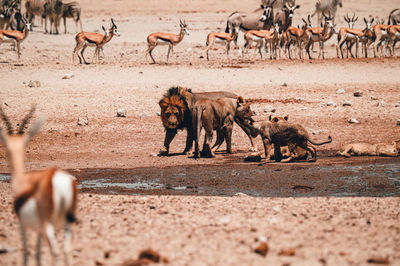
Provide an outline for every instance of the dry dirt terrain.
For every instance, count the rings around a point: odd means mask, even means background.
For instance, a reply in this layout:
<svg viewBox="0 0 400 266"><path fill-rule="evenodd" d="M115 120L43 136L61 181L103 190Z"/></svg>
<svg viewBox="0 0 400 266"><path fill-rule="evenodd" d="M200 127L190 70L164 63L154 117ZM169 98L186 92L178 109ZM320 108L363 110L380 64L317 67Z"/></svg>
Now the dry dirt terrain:
<svg viewBox="0 0 400 266"><path fill-rule="evenodd" d="M56 166L66 169L78 178L81 190L77 214L79 222L74 225L71 258L72 265L120 265L128 259L136 258L141 250L150 247L169 259L169 265L369 265L374 262L400 266L400 158L364 157L346 159L333 156L344 144L355 142L391 142L400 138L400 52L397 48L395 57L359 59L336 59L336 34L327 43L327 60L261 60L252 50L242 58L237 50L232 50L228 61L221 45L210 51L211 61L204 59L206 34L212 31L224 31L227 16L237 10L250 11L258 7L259 1L220 0L164 1L81 0L84 31L99 31L114 18L121 36L113 38L104 48L105 56L99 64L81 65L72 63L75 25L69 20L69 34L46 35L41 27L35 27L22 45L22 57L19 62L8 44L0 45L0 105L16 125L34 102L37 106L38 114L46 116L46 125L28 147L25 160L27 170ZM181 131L171 145L172 156L158 157L165 135L159 115L158 101L170 86L187 86L196 92L224 90L231 91L251 100L258 119L264 119L270 114L289 115L290 121L297 121L309 131L313 139L321 141L332 135L333 143L318 147L318 162L274 163L260 165L244 161L250 146L246 135L236 125L233 135L234 154L226 154L224 148L213 158L196 160L182 154L186 133ZM12 207L12 197L6 151L0 146L0 251L0 265L22 265L22 248L17 219ZM364 28L362 18L371 16L385 19L392 9L400 7L400 1L343 0L343 7L338 10L336 27L345 26L343 14L356 12L359 17L355 27ZM178 33L180 17L187 21L190 33L175 49L175 53L166 64L167 47L156 47L154 57L161 64L149 65L145 56L147 34L158 31ZM295 14L294 25L300 24L301 19L314 11L315 1L297 0L301 7ZM265 257L253 252L260 241L266 241L270 249ZM35 235L29 234L30 259L33 266ZM43 266L51 263L48 247L43 245ZM88 118L88 126L78 126L77 122L80 117ZM119 108L126 109L127 117L116 117ZM87 48L86 57L91 60L94 48ZM353 97L355 91L362 91L362 97ZM361 123L349 124L351 118L357 119ZM261 140L257 139L258 150L263 149ZM243 44L243 33L239 34L239 44Z"/></svg>

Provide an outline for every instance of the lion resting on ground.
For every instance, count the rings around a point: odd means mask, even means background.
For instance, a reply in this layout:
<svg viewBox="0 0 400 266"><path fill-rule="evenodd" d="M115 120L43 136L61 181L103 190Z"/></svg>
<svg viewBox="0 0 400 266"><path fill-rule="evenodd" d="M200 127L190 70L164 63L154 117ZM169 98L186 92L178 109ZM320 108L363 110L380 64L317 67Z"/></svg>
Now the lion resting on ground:
<svg viewBox="0 0 400 266"><path fill-rule="evenodd" d="M249 123L247 124L250 128L253 136L260 135L263 141L266 161L271 161L272 153L272 145L273 147L275 161L289 162L295 160L304 155L300 148L311 153L310 162L315 162L317 157L316 148L312 145L323 145L332 142L332 139L329 135L328 141L317 143L311 140L307 131L299 124L287 122L288 117L271 117L270 115L269 120L263 122L259 125ZM281 146L288 146L290 156L282 161Z"/></svg>
<svg viewBox="0 0 400 266"><path fill-rule="evenodd" d="M192 118L190 114L190 110L197 100L205 98L210 99L215 99L223 97L231 98L235 98L238 96L233 93L224 91L197 93L192 93L190 89L179 87L171 87L159 102L161 109L161 119L166 131L164 142L164 146L160 151L159 155L168 155L170 144L179 130L186 129L187 131L186 145L183 153L185 154L190 153L193 143L193 133ZM243 127L240 123L241 121L235 117L235 121L245 132L249 138L252 146L251 150L257 150L254 142L247 127Z"/></svg>
<svg viewBox="0 0 400 266"><path fill-rule="evenodd" d="M250 119L253 114L250 108L250 105L245 102L243 98L240 95L237 99L229 98L219 98L215 100L211 100L205 98L197 100L195 104L191 107L191 111L195 144L194 158L198 158L200 154L199 147L199 140L202 127L205 129L205 135L203 147L201 156L206 157L215 157L215 152L222 144L224 140L226 141L227 153L232 153L231 142L233 124L235 117L239 117L241 119L246 120ZM217 134L217 139L212 148L211 143L213 136L213 130L216 130Z"/></svg>
<svg viewBox="0 0 400 266"><path fill-rule="evenodd" d="M361 142L362 143L355 143L346 145L343 149L343 151L338 151L337 156L351 157L352 156L392 156L390 157L400 156L400 140L396 140L390 144L384 143L373 144Z"/></svg>

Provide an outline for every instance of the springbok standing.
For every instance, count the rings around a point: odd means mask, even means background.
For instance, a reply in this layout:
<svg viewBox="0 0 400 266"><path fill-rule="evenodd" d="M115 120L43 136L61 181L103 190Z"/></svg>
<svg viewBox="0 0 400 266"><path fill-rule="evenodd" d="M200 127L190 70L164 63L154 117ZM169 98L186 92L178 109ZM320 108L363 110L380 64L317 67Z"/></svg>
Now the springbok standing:
<svg viewBox="0 0 400 266"><path fill-rule="evenodd" d="M385 56L383 54L383 42L389 38L389 36L388 32L390 25L386 24L384 24L384 20L382 20L375 25L372 30L375 36L375 40L372 45L373 45L374 53L374 57L375 57L379 56L378 53L378 49L379 47L381 51L380 55L381 57Z"/></svg>
<svg viewBox="0 0 400 266"><path fill-rule="evenodd" d="M112 18L111 19L111 25L107 33L104 27L105 35L98 33L90 32L81 32L75 35L76 45L73 52L72 58L73 62L76 55L79 59L81 65L82 63L82 58L85 64L89 64L85 59L83 54L87 46L96 47L92 60L92 64L97 57L97 62L99 61L100 53L100 48L103 52L103 46L107 43L112 39L114 35L120 36L119 31L118 33L117 27ZM78 52L81 48L80 56L79 57ZM104 51L103 54L104 56Z"/></svg>
<svg viewBox="0 0 400 266"><path fill-rule="evenodd" d="M324 54L324 43L331 38L335 30L334 29L335 25L333 23L333 18L334 18L330 13L328 17L324 14L323 13L325 20L323 27L313 27L306 29L304 36L304 39L307 44L306 44L305 48L309 57L309 59L312 59L310 52L310 46L315 42L319 42L319 54L318 58L321 58L321 54L322 54L322 58L325 59Z"/></svg>
<svg viewBox="0 0 400 266"><path fill-rule="evenodd" d="M20 50L20 45L27 37L30 30L31 23L28 23L23 17L22 19L24 24L25 24L23 32L16 30L0 30L0 44L4 42L9 43L15 43L16 45L16 51L18 59L19 61L21 53Z"/></svg>
<svg viewBox="0 0 400 266"><path fill-rule="evenodd" d="M344 15L344 20L348 23L348 27L343 27L339 29L338 36L338 43L336 46L337 54L337 58L340 58L339 53L339 49L341 53L341 57L343 58L343 54L342 47L344 43L346 43L347 53L347 59L349 56L349 51L352 58L354 58L354 56L352 52L352 47L356 42L357 38L363 36L363 30L359 29L354 29L354 25L355 23L358 19L358 17L355 17L355 12L352 18L350 18L347 13L345 17ZM357 56L357 52L358 48L356 45L356 58Z"/></svg>
<svg viewBox="0 0 400 266"><path fill-rule="evenodd" d="M291 54L291 50L290 46L293 44L296 48L298 53L298 56L301 60L302 56L302 47L303 37L305 33L306 29L312 27L311 22L311 17L312 16L308 15L308 22L304 19L301 20L305 23L301 29L293 26L290 26L282 35L282 39L281 41L285 50L284 51L286 56L288 55L290 60L291 58L292 60Z"/></svg>
<svg viewBox="0 0 400 266"><path fill-rule="evenodd" d="M40 119L31 127L29 132L25 134L25 127L29 122L33 115L35 108L32 108L22 121L18 129L15 133L9 120L0 107L0 115L7 128L7 134L0 128L0 140L6 149L12 172L12 176L11 180L14 197L14 208L20 222L20 226L23 243L23 257L24 265L27 265L28 259L26 232L27 227L38 232L38 237L36 249L36 255L37 265L40 265L40 257L41 241L44 236L50 247L53 263L56 263L58 252L58 248L54 230L65 226L64 251L64 255L65 263L68 264L68 255L70 248L71 233L69 224L75 220L75 212L77 201L77 181L75 177L57 168L53 168L25 173L24 156L25 149L31 140L39 130L44 120Z"/></svg>
<svg viewBox="0 0 400 266"><path fill-rule="evenodd" d="M189 32L187 28L187 24L184 21L180 20L180 30L179 34L166 33L160 32L152 33L148 35L147 40L148 48L146 52L146 59L149 54L154 64L156 62L152 56L152 52L157 45L168 45L169 47L167 55L167 63L169 58L169 56L172 49L172 55L174 52L173 47L182 41L185 35L189 35Z"/></svg>
<svg viewBox="0 0 400 266"><path fill-rule="evenodd" d="M208 61L209 59L209 51L215 42L220 41L224 42L226 45L226 53L229 60L229 55L230 45L231 41L237 38L238 32L236 29L233 33L217 32L212 32L208 34L206 42L206 57Z"/></svg>
<svg viewBox="0 0 400 266"><path fill-rule="evenodd" d="M389 39L388 48L389 46L391 56L394 56L394 49L397 42L400 41L400 25L391 25L388 30Z"/></svg>
<svg viewBox="0 0 400 266"><path fill-rule="evenodd" d="M255 30L247 31L244 37L245 41L245 43L243 48L244 52L246 48L251 47L252 42L256 42L257 46L261 59L263 58L261 50L265 40L265 44L264 46L266 50L268 45L269 45L270 51L270 59L274 58L275 60L277 56L276 48L279 47L279 43L280 37L279 30L280 24L276 23L275 22L273 29L274 30Z"/></svg>

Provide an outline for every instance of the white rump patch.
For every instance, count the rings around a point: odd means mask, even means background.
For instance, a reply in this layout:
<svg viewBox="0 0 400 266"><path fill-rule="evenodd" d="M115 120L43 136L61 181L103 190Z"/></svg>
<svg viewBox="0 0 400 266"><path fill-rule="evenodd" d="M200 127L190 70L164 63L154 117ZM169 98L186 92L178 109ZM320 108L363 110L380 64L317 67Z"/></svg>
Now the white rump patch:
<svg viewBox="0 0 400 266"><path fill-rule="evenodd" d="M53 219L54 225L63 225L65 221L66 211L72 206L73 200L72 180L73 176L61 170L55 172L52 180L53 190L53 200L54 206Z"/></svg>

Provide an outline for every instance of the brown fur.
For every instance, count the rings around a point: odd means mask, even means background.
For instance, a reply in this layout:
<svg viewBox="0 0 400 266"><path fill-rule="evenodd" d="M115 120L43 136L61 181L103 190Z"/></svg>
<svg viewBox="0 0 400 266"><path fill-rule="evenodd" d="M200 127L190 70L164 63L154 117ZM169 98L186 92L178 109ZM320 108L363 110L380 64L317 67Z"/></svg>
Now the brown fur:
<svg viewBox="0 0 400 266"><path fill-rule="evenodd" d="M192 121L193 125L195 145L195 150L194 157L198 158L200 153L199 150L199 141L201 129L205 128L205 136L202 154L206 157L215 157L215 152L222 144L226 139L227 153L232 153L231 144L232 131L234 119L239 116L243 119L247 119L251 118L252 112L248 105L240 95L237 99L229 98L220 98L215 100L205 99L200 99L196 101L191 110ZM213 130L217 130L217 140L211 149L211 143L213 135Z"/></svg>
<svg viewBox="0 0 400 266"><path fill-rule="evenodd" d="M363 142L359 143L348 144L344 147L342 151L338 151L337 154L339 156L349 157L354 156L392 156L390 157L400 156L400 139L389 144L388 143L384 143L372 144Z"/></svg>
<svg viewBox="0 0 400 266"><path fill-rule="evenodd" d="M275 161L282 161L281 146L287 146L290 152L290 156L282 162L289 162L298 159L302 153L296 151L300 148L310 152L312 156L309 161L316 162L316 148L312 145L323 145L332 141L331 136L327 141L320 143L316 143L311 140L307 131L299 124L287 122L288 118L276 117L271 117L270 115L269 120L261 122L261 125L257 125L247 124L251 128L252 136L260 135L263 141L266 159L268 161L270 161L272 157L272 150L274 153L274 157Z"/></svg>
<svg viewBox="0 0 400 266"><path fill-rule="evenodd" d="M192 93L190 89L179 87L172 87L167 91L159 102L161 110L161 119L165 129L166 133L164 140L164 145L159 154L162 155L168 155L170 144L179 130L186 129L187 131L186 145L183 153L185 154L190 153L193 145L193 133L192 118L190 114L190 110L194 105L198 99L215 99L223 97L233 98L238 97L233 93L224 91ZM235 121L246 133L249 137L252 144L252 149L255 150L255 146L248 128L242 127L240 119L235 118Z"/></svg>

